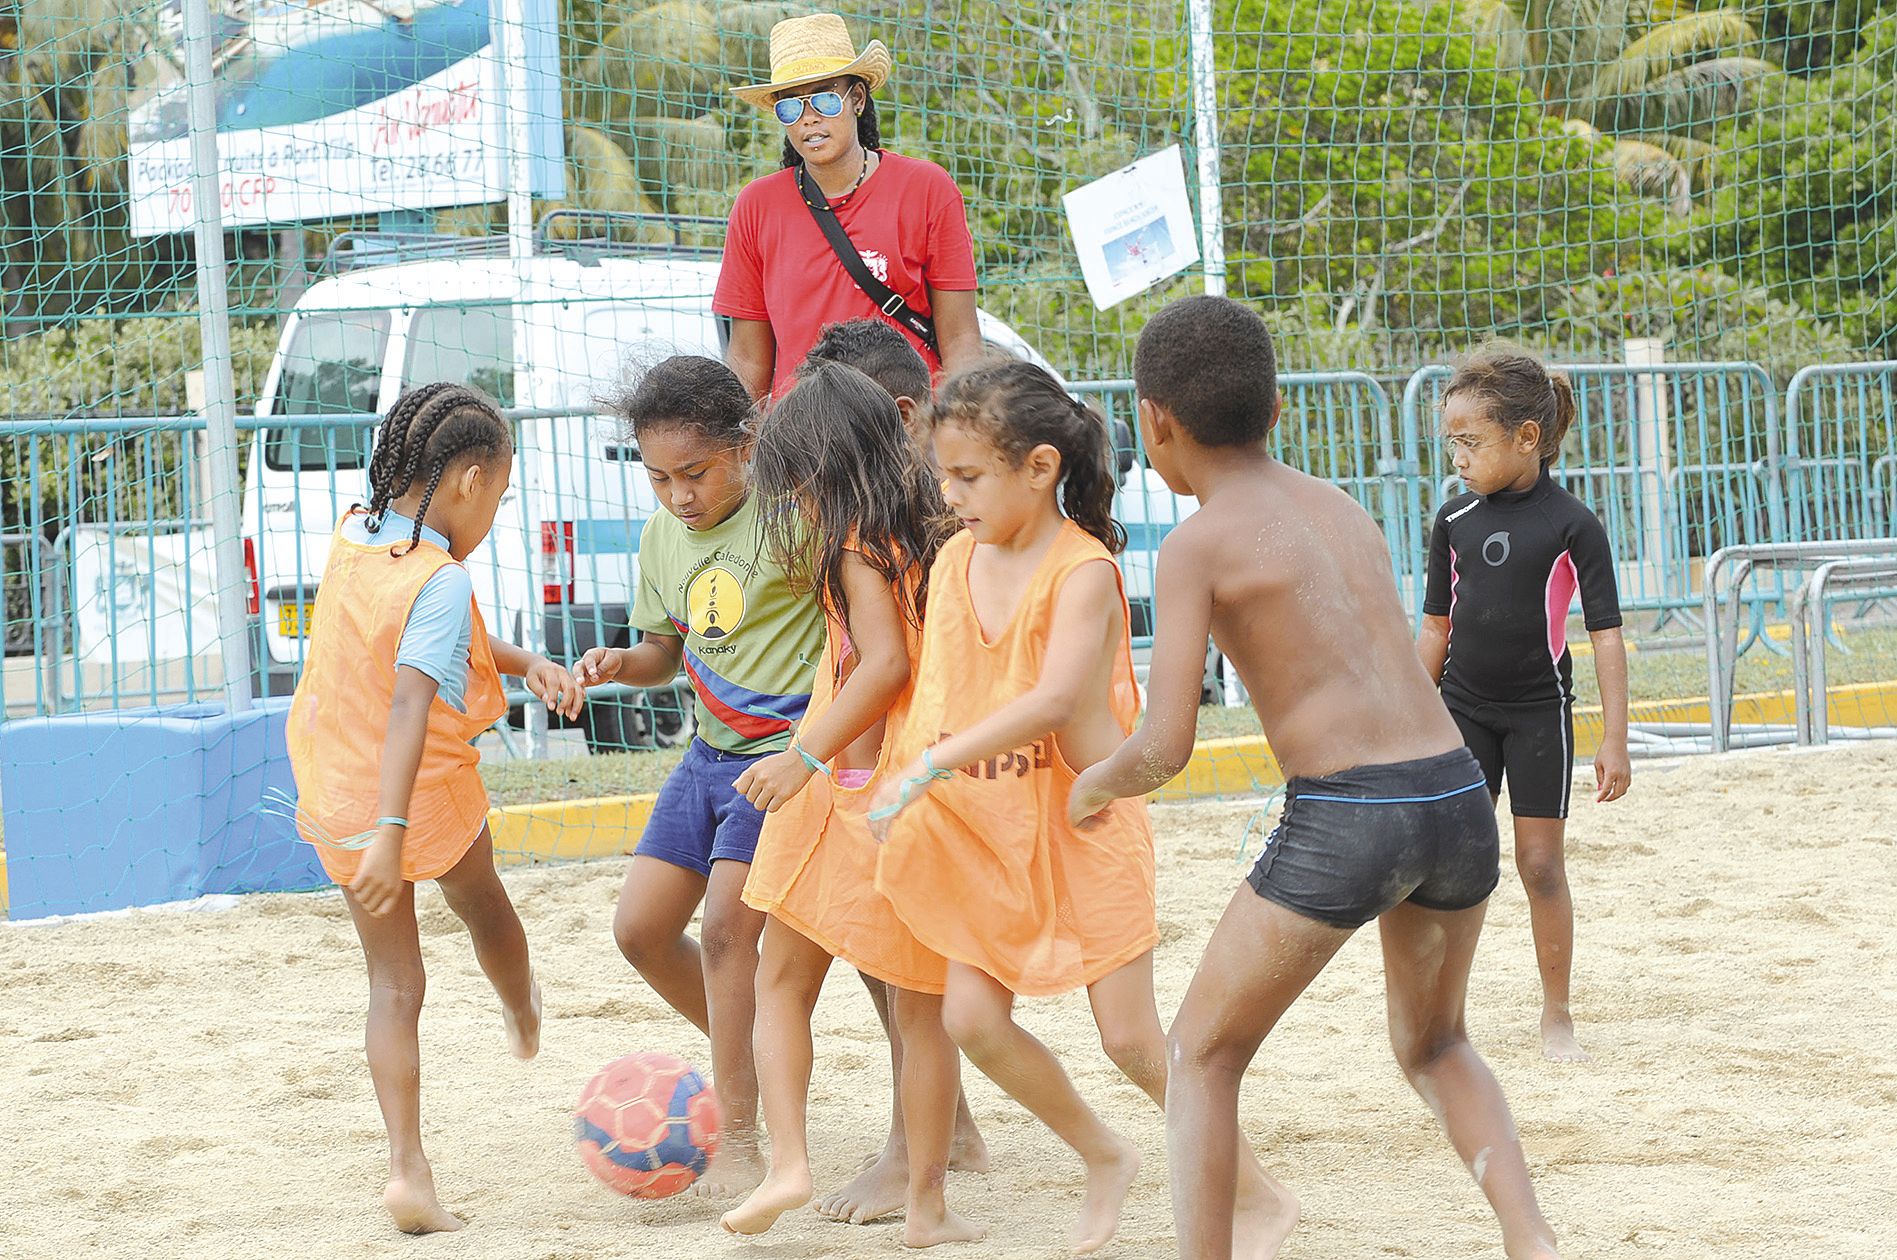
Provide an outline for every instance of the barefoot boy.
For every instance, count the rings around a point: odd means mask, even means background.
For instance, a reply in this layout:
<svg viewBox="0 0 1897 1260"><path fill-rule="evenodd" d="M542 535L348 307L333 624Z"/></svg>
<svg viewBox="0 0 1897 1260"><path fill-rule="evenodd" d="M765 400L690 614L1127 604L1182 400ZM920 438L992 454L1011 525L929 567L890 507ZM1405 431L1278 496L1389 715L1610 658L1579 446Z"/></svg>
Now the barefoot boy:
<svg viewBox="0 0 1897 1260"><path fill-rule="evenodd" d="M1167 537L1156 572L1158 617L1145 721L1115 754L1078 777L1069 808L1079 821L1113 798L1146 794L1176 776L1192 753L1207 633L1239 671L1288 782L1283 819L1216 928L1171 1031L1167 1120L1175 1216L1181 1257L1273 1256L1297 1217L1288 1193L1273 1210L1233 1222L1238 1092L1244 1070L1277 1020L1357 928L1378 919L1383 942L1391 1039L1404 1074L1437 1115L1498 1216L1510 1260L1553 1260L1553 1234L1539 1211L1503 1094L1464 1032L1465 987L1488 897L1498 880L1498 836L1482 773L1417 660L1380 529L1346 493L1275 461L1266 445L1280 408L1272 340L1256 313L1228 299L1195 296L1167 307L1144 328L1134 360L1141 429L1150 462L1175 492L1195 495L1203 506Z"/></svg>

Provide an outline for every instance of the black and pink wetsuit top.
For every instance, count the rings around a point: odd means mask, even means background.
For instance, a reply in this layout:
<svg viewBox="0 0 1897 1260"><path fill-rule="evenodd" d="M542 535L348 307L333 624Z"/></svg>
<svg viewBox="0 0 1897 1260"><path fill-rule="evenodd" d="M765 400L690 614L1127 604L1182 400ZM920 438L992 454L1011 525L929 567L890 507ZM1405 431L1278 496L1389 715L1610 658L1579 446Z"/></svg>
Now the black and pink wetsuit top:
<svg viewBox="0 0 1897 1260"><path fill-rule="evenodd" d="M1596 516L1572 494L1556 486L1545 469L1537 483L1526 491L1454 495L1440 509L1431 532L1424 613L1450 618L1449 650L1442 683L1445 699L1469 704L1561 704L1572 699L1571 657L1566 640L1566 622L1574 596L1579 592L1589 632L1621 626L1615 571L1607 534Z"/></svg>

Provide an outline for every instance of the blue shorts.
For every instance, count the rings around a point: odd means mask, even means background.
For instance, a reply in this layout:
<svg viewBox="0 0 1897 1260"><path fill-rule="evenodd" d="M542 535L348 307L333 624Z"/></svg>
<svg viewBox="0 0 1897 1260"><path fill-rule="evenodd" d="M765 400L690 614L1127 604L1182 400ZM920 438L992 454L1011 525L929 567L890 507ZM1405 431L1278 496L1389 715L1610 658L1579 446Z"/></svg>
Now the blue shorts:
<svg viewBox="0 0 1897 1260"><path fill-rule="evenodd" d="M732 787L736 778L765 754L723 753L694 736L682 760L663 785L634 855L653 857L708 877L715 860L751 863L765 816Z"/></svg>

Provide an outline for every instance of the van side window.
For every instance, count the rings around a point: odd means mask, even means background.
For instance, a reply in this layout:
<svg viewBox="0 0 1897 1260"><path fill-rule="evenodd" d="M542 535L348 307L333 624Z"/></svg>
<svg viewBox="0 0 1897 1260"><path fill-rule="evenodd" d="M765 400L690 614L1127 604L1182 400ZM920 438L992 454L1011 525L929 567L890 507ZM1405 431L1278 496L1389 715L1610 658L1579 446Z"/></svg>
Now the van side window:
<svg viewBox="0 0 1897 1260"><path fill-rule="evenodd" d="M375 413L390 327L389 313L380 311L317 312L301 315L286 350L271 415L308 416ZM370 437L369 428L311 428L270 430L264 451L267 465L274 470L353 470L365 467Z"/></svg>
<svg viewBox="0 0 1897 1260"><path fill-rule="evenodd" d="M404 389L439 381L451 381L476 388L506 407L514 405L514 360L512 308L507 306L430 306L419 309L409 327L407 357L402 379Z"/></svg>

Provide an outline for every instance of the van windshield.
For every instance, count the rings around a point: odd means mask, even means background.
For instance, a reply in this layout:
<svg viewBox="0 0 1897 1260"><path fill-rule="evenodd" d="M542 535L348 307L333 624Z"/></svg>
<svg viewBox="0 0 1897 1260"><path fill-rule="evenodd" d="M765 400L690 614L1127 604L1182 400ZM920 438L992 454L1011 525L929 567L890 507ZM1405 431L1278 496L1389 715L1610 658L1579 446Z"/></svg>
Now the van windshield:
<svg viewBox="0 0 1897 1260"><path fill-rule="evenodd" d="M385 311L319 312L301 315L284 354L282 371L270 411L274 415L307 416L374 413L377 405L380 381L390 328L390 315ZM272 429L265 444L266 463L274 470L353 470L365 467L370 439L369 428L357 427Z"/></svg>
<svg viewBox="0 0 1897 1260"><path fill-rule="evenodd" d="M405 389L440 381L449 381L473 387L507 407L514 405L514 331L511 307L499 305L480 306L428 306L418 311L410 325L403 381Z"/></svg>

